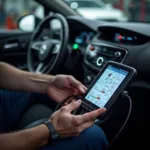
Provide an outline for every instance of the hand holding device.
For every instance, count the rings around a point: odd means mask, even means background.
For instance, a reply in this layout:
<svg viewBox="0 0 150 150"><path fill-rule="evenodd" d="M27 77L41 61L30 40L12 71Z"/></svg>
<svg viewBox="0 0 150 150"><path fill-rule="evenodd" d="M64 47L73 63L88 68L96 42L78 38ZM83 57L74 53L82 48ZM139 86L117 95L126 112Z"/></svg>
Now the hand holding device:
<svg viewBox="0 0 150 150"><path fill-rule="evenodd" d="M100 116L106 117L111 110L113 105L117 98L121 93L122 91L126 89L128 85L129 85L136 75L136 70L133 68L123 64L114 62L113 61L109 61L99 73L93 82L90 86L85 94L82 98L82 102L83 100L81 107L79 107L78 111L75 111L76 114L82 114L86 112L88 112L99 109L100 108L106 108L107 111ZM65 101L58 105L56 109L57 110L63 106L64 102L68 101L68 97ZM75 96L70 96L72 97L76 99L78 98Z"/></svg>
<svg viewBox="0 0 150 150"><path fill-rule="evenodd" d="M59 103L60 103L66 98L71 95L76 95L85 94L85 93L87 89L82 83L76 80L73 76L63 75L57 75L52 77L51 76L49 83L48 81L48 86L46 92L52 99Z"/></svg>
<svg viewBox="0 0 150 150"><path fill-rule="evenodd" d="M79 100L75 102L71 102L71 103L67 105L62 107L58 110L51 116L50 120L54 127L56 132L60 135L61 138L71 137L74 136L78 136L81 132L87 128L92 127L94 123L94 119L99 116L104 112L105 112L105 109L98 109L94 111L85 113L86 114L80 115L73 115L71 112L77 109L81 106L82 102L83 101Z"/></svg>

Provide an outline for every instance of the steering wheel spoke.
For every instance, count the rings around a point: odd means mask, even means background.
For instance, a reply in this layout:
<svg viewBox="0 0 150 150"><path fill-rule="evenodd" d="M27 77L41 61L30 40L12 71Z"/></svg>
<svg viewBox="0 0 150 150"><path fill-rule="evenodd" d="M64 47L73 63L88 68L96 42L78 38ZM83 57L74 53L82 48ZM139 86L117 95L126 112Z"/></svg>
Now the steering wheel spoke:
<svg viewBox="0 0 150 150"><path fill-rule="evenodd" d="M37 66L35 70L35 73L40 74L44 73L50 66L51 64L52 63L40 62ZM52 59L52 61L53 61L53 60Z"/></svg>
<svg viewBox="0 0 150 150"><path fill-rule="evenodd" d="M53 50L52 49L52 54L55 55L57 55L60 51L60 44L56 44Z"/></svg>
<svg viewBox="0 0 150 150"><path fill-rule="evenodd" d="M39 52L42 46L43 42L39 41L37 42L32 42L31 47L31 49L36 51Z"/></svg>
<svg viewBox="0 0 150 150"><path fill-rule="evenodd" d="M36 73L41 74L42 72L43 66L44 68L44 63L42 62L40 62L36 68L35 71Z"/></svg>

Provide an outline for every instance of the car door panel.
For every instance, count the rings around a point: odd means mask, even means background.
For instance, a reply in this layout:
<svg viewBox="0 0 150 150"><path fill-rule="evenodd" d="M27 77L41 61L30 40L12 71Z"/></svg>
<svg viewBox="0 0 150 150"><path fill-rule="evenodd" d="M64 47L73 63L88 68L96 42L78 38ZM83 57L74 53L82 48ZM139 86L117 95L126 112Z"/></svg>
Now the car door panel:
<svg viewBox="0 0 150 150"><path fill-rule="evenodd" d="M28 47L31 37L32 33L30 32L24 32L17 30L0 30L0 61L3 61L11 64L21 69L26 70L27 70L27 62L26 64L27 58L27 51Z"/></svg>

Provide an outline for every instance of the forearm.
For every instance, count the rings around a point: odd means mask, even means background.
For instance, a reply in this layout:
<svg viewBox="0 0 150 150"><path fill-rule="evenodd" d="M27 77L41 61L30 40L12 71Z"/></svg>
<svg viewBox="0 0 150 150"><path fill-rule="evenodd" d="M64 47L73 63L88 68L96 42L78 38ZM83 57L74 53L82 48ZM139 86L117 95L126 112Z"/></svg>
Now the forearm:
<svg viewBox="0 0 150 150"><path fill-rule="evenodd" d="M34 92L41 93L45 93L47 88L48 84L50 84L50 79L51 81L52 76L46 75L37 74L28 72L22 71L13 67L9 65L4 63L0 63L0 88L10 90L19 91Z"/></svg>
<svg viewBox="0 0 150 150"><path fill-rule="evenodd" d="M30 129L18 132L9 134L4 134L0 135L0 150L35 150L47 144L48 142L49 136L50 136L48 128L47 129L46 125L43 125Z"/></svg>

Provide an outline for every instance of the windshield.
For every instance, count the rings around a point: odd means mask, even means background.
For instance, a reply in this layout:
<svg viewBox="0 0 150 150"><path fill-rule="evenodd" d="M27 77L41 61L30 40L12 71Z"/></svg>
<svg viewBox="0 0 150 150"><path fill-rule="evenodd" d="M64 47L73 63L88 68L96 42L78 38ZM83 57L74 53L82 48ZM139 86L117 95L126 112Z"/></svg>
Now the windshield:
<svg viewBox="0 0 150 150"><path fill-rule="evenodd" d="M106 5L105 4L101 2L102 3L97 3L94 1L79 0L81 1L70 0L66 1L68 0L64 1L73 9L82 8L102 8Z"/></svg>
<svg viewBox="0 0 150 150"><path fill-rule="evenodd" d="M95 20L111 21L128 22L150 22L150 0L60 0L62 1L69 6L72 10L77 12L79 15L84 17L85 18ZM44 18L44 7L40 4L39 4L37 0L0 0L0 29L11 29L9 30L17 29L17 22L20 17L24 15L32 13L36 15L38 17L42 19ZM54 1L48 0L52 2Z"/></svg>
<svg viewBox="0 0 150 150"><path fill-rule="evenodd" d="M149 18L150 12L150 0L63 0L68 6L82 16L89 19L99 20L112 21L119 21L146 22L150 22L150 16Z"/></svg>

